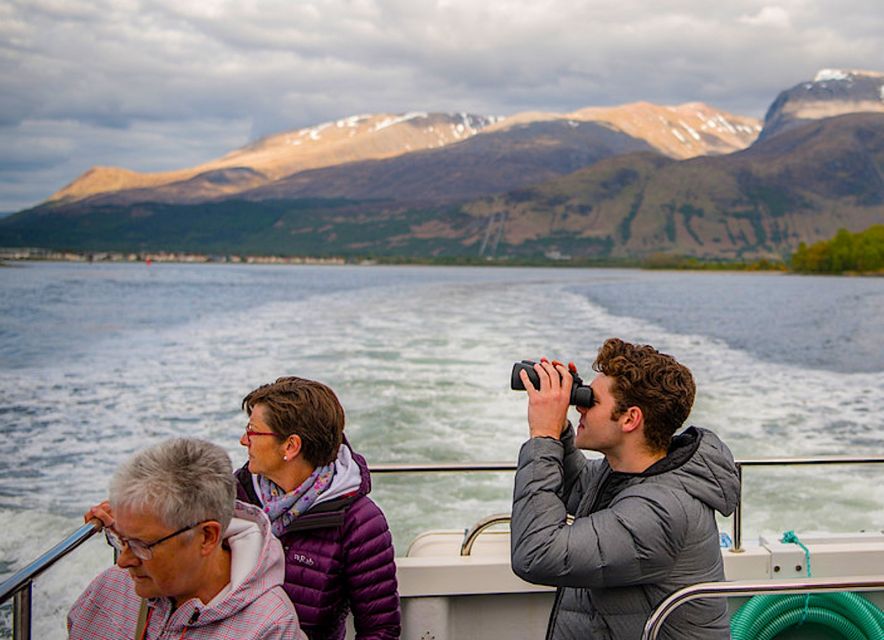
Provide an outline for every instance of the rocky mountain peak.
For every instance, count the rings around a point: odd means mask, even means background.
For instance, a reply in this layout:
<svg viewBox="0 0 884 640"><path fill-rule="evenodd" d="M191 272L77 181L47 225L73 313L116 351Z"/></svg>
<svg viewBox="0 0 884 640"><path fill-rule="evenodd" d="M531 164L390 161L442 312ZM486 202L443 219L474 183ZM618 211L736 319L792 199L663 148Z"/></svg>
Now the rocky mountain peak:
<svg viewBox="0 0 884 640"><path fill-rule="evenodd" d="M768 110L759 140L766 139L807 122L808 121L852 113L875 112L884 112L884 72L865 70L823 69L817 73L812 81L803 82L779 94Z"/></svg>
<svg viewBox="0 0 884 640"><path fill-rule="evenodd" d="M416 151L441 147L470 138L496 122L501 118L464 113L438 113L412 112L403 114L370 114L358 115L269 136L228 153L222 157L194 167L159 173L142 173L114 167L94 167L52 196L50 202L79 200L100 194L126 190L163 189L177 189L176 185L193 184L193 180L220 171L234 169L248 169L270 182L298 172L351 162L385 159ZM211 189L200 192L200 197L211 197ZM260 185L253 181L248 185L252 188ZM206 181L199 181L204 189Z"/></svg>
<svg viewBox="0 0 884 640"><path fill-rule="evenodd" d="M304 172L366 161L388 160L416 152L437 149L467 140L479 134L498 132L540 123L593 123L647 145L665 155L678 159L728 153L746 148L755 140L761 127L756 119L727 113L697 102L674 106L639 102L620 106L586 108L570 113L523 113L507 117L484 116L466 113L445 113L361 114L268 136L198 166L160 173L142 173L114 167L94 167L49 198L52 203L68 203L98 196L113 197L118 201L137 201L192 202L230 196L242 191L258 189Z"/></svg>
<svg viewBox="0 0 884 640"><path fill-rule="evenodd" d="M607 124L635 138L644 140L661 153L672 158L683 159L701 156L725 154L740 150L750 145L757 137L761 129L760 123L754 118L732 114L699 102L691 102L674 106L659 105L646 102L639 102L616 107L592 107L575 112L572 116Z"/></svg>

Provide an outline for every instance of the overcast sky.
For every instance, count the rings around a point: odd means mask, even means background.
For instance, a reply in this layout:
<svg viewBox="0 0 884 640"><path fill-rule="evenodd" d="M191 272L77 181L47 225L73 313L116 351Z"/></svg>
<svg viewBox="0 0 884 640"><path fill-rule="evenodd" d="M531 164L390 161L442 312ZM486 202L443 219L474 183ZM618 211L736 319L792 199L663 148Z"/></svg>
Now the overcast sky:
<svg viewBox="0 0 884 640"><path fill-rule="evenodd" d="M812 78L820 68L884 69L884 4L877 0L264 0L0 0L0 212L35 205L94 165L113 165L141 171L176 169L206 161L270 133L316 124L348 115L379 112L442 111L503 115L537 109L564 112L588 106L611 105L643 100L667 105L699 100L735 113L760 117L780 91Z"/></svg>

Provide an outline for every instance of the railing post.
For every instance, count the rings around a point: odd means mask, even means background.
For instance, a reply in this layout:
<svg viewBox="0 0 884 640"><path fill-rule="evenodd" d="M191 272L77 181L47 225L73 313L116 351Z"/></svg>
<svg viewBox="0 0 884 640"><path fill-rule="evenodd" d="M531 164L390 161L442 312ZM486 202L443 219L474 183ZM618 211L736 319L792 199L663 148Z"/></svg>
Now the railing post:
<svg viewBox="0 0 884 640"><path fill-rule="evenodd" d="M740 494L738 498L736 507L733 514L733 545L729 552L736 553L742 553L742 525L741 521L742 517L742 465L739 461L735 463L740 489Z"/></svg>
<svg viewBox="0 0 884 640"><path fill-rule="evenodd" d="M32 590L33 582L29 581L18 590L14 596L13 609L13 640L31 640L31 612Z"/></svg>

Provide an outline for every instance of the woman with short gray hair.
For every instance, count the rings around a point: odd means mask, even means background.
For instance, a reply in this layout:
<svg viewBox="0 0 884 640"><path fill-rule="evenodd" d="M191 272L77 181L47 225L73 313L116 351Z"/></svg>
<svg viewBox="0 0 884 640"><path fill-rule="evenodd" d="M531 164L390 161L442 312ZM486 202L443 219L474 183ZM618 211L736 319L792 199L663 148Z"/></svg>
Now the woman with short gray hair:
<svg viewBox="0 0 884 640"><path fill-rule="evenodd" d="M112 640L123 638L142 640L184 636L191 640L304 640L293 605L282 587L285 567L281 545L270 529L270 522L260 509L234 500L235 490L230 459L224 450L211 443L190 437L165 441L134 456L117 470L111 483L110 504L105 503L89 511L104 524L107 541L118 553L117 564L100 574L76 601L68 616L69 640Z"/></svg>
<svg viewBox="0 0 884 640"><path fill-rule="evenodd" d="M151 509L164 524L176 529L191 523L206 520L216 520L225 531L233 515L236 485L229 456L220 446L193 438L179 438L163 442L142 452L121 465L115 473L110 486L110 503L114 512L122 507L138 510Z"/></svg>

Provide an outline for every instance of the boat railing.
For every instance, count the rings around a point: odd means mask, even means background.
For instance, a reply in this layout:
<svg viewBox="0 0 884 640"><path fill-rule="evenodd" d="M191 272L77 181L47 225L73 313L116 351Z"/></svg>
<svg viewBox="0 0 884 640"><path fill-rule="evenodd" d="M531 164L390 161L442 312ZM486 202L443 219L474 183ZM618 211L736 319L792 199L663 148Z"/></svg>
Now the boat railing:
<svg viewBox="0 0 884 640"><path fill-rule="evenodd" d="M673 593L660 603L647 620L640 640L656 640L662 625L672 612L680 606L698 598L712 598L783 594L822 593L855 591L866 592L884 590L884 576L863 577L816 578L792 579L768 581L740 581L700 583L683 588Z"/></svg>
<svg viewBox="0 0 884 640"><path fill-rule="evenodd" d="M0 584L0 605L5 604L9 599L13 599L13 640L31 640L31 611L33 582L37 577L80 546L99 531L100 527L90 523L82 526L72 534ZM517 466L512 463L492 462L486 463L380 464L371 466L372 474L415 474L483 472L514 472ZM768 466L816 465L883 463L884 456L855 457L841 456L818 458L774 458L737 460L741 484L743 467ZM482 526L473 526L469 541L465 539L460 551L464 555L469 555L475 538L486 528L506 521L506 514L497 514L493 519ZM733 546L729 551L742 552L742 507L739 503L733 517ZM738 583L721 583L732 585Z"/></svg>
<svg viewBox="0 0 884 640"><path fill-rule="evenodd" d="M437 463L415 464L380 464L371 466L372 474L454 473L475 472L514 472L517 468L514 463L491 462L493 463ZM868 464L884 463L884 456L830 456L826 457L782 458L756 458L735 460L741 486L744 467ZM461 549L461 555L469 555L476 537L488 527L506 522L506 514L495 514L490 522L486 522L487 518L477 523L467 531ZM728 550L733 553L743 552L742 541L742 494L732 517L732 544Z"/></svg>
<svg viewBox="0 0 884 640"><path fill-rule="evenodd" d="M17 572L0 584L0 605L13 598L13 640L29 640L31 636L31 614L32 592L33 583L35 579L89 539L101 529L101 524L87 523L32 562Z"/></svg>

